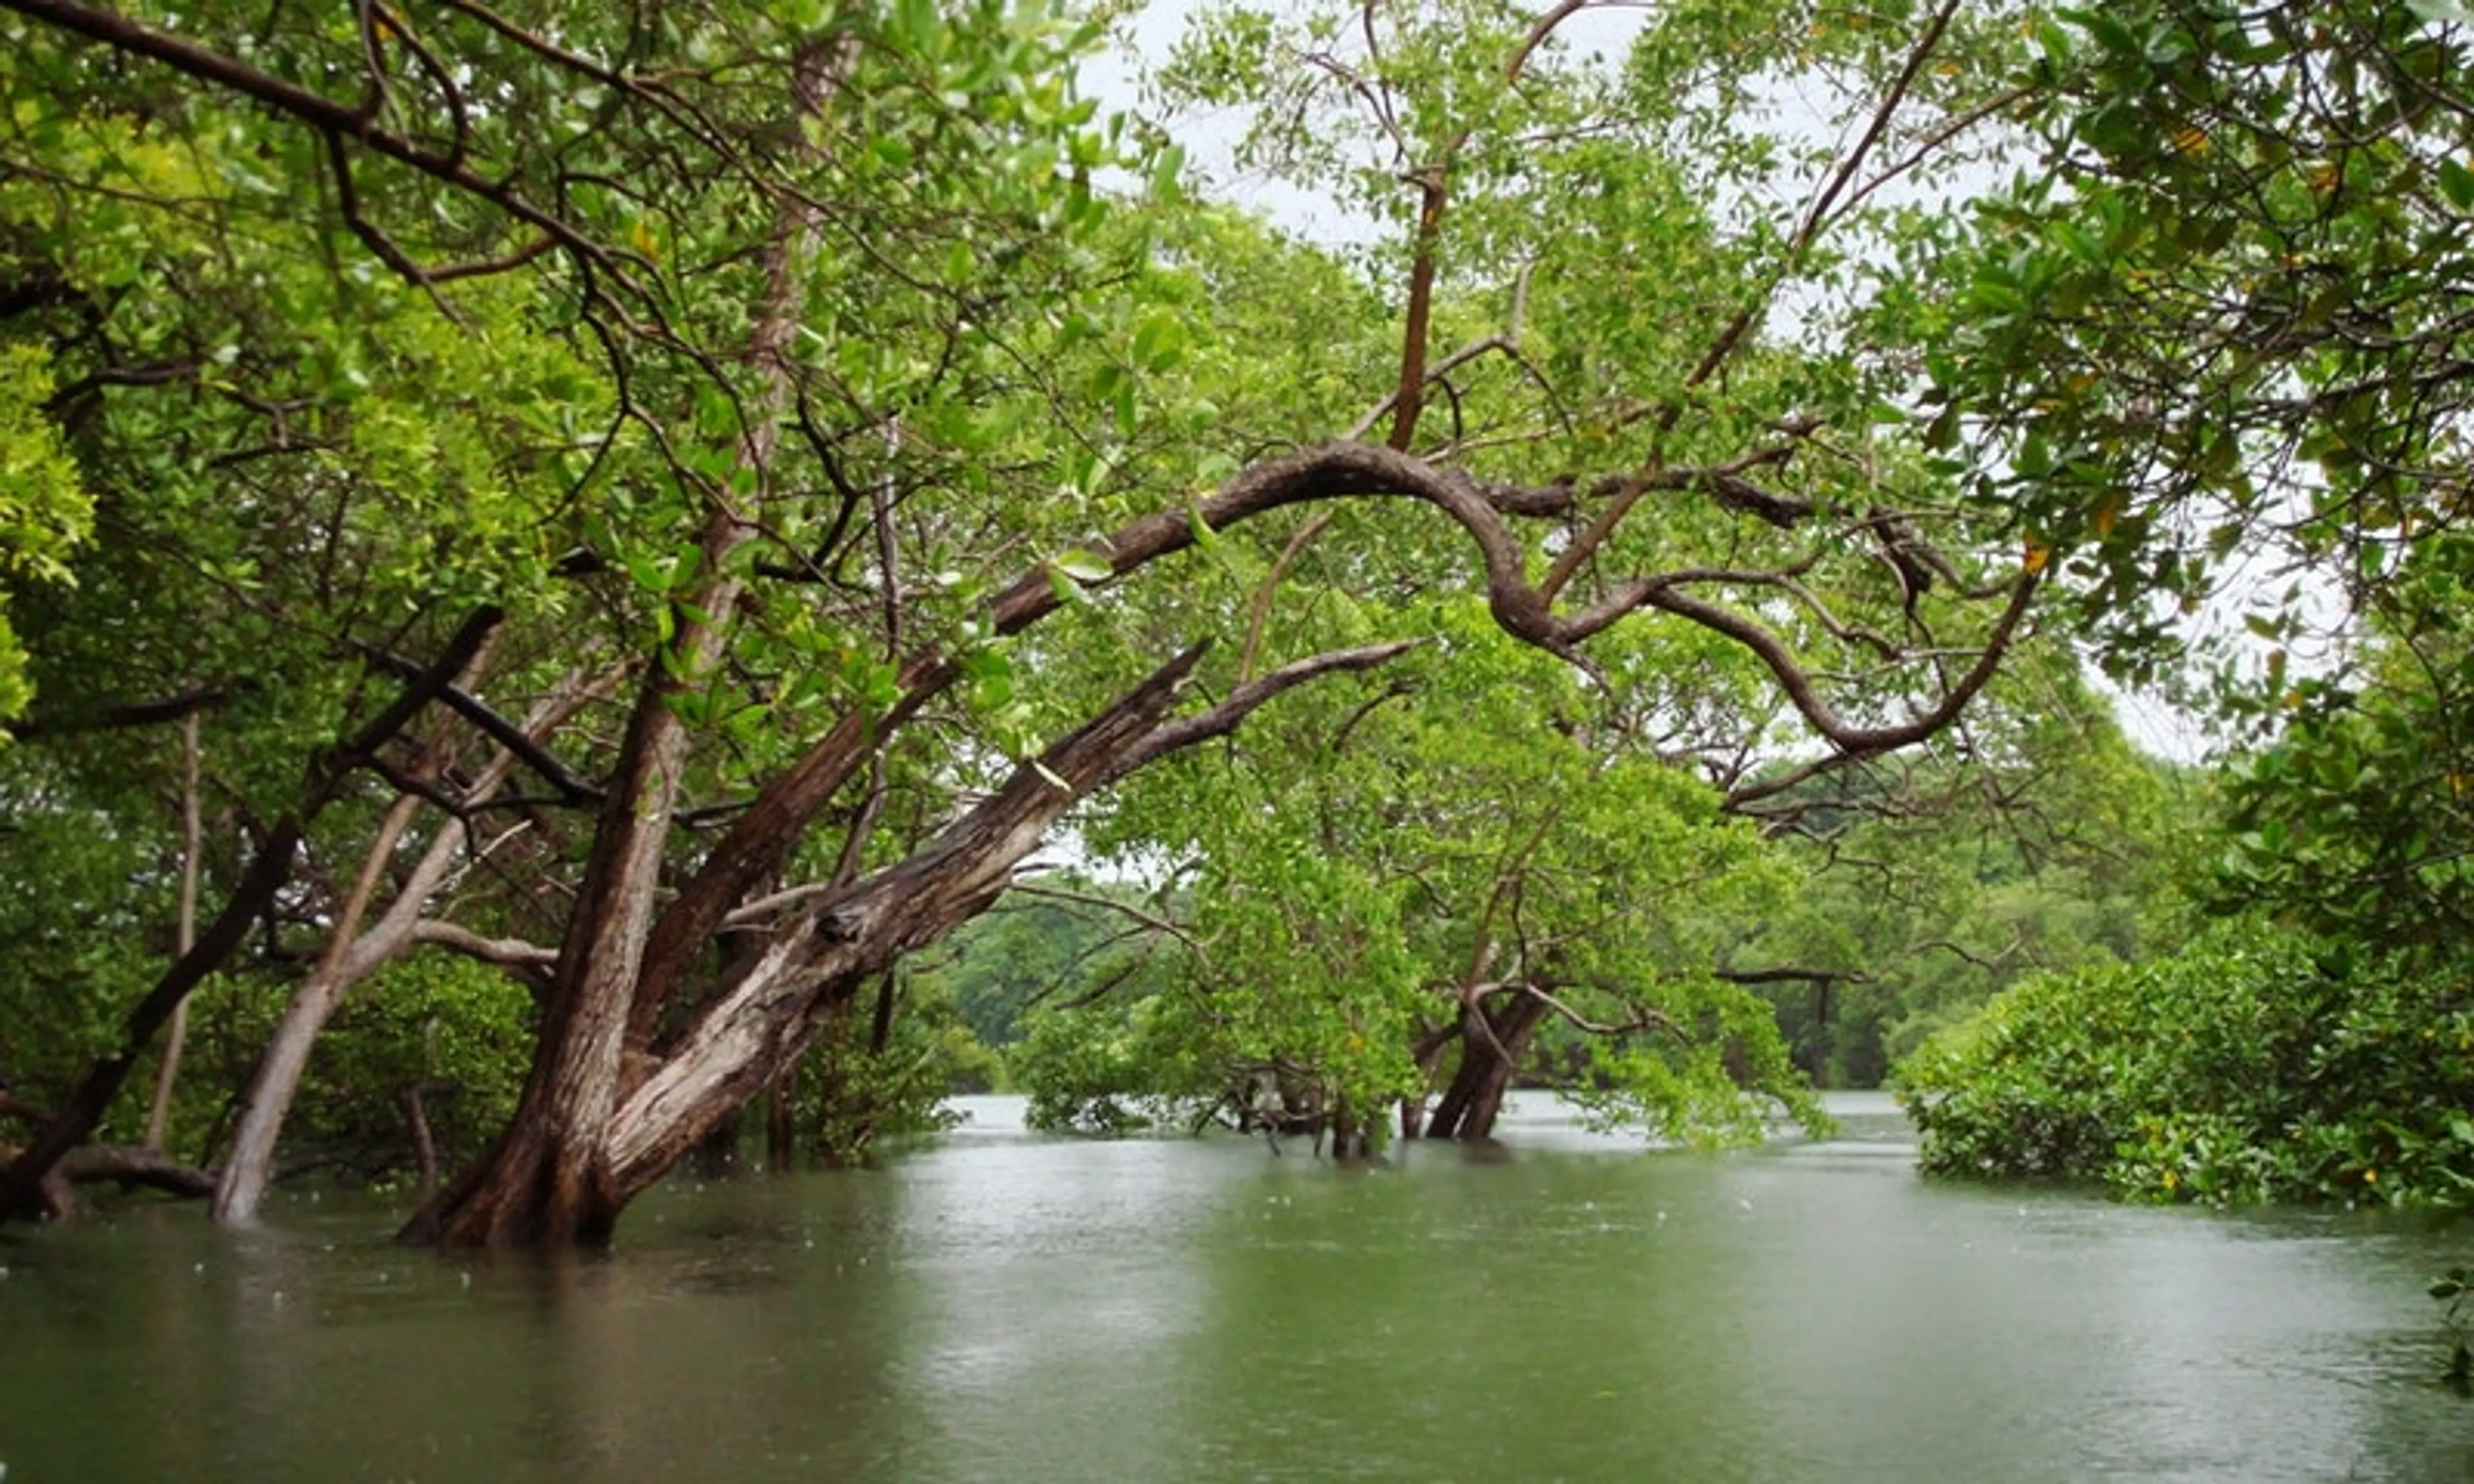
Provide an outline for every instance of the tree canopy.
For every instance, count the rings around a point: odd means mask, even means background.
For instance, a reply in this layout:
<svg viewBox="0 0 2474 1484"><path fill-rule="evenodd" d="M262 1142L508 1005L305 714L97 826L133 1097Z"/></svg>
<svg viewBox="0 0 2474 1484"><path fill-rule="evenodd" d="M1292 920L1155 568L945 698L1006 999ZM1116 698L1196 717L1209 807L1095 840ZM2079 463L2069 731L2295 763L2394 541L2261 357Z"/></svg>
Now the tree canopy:
<svg viewBox="0 0 2474 1484"><path fill-rule="evenodd" d="M919 954L983 912L1060 833L1150 895L1095 891L1152 944L1112 1015L1203 1100L1262 1078L1356 1139L1377 1125L1481 1135L1515 1071L1548 1067L1607 1110L1681 1137L1758 1129L1829 1056L1780 1006L1924 1025L2040 957L2052 968L2142 952L2166 786L2122 749L2036 600L2047 587L2124 677L2162 672L2176 619L2263 562L2324 573L2370 636L2360 676L2302 664L2310 591L2246 615L2273 644L2243 714L2287 729L2227 829L2251 880L2407 880L2451 903L2457 754L2427 748L2456 684L2467 126L2461 17L2369 0L2237 13L2195 0L2050 13L2005 5L1672 4L1593 52L1589 2L1206 8L1151 79L1151 113L1108 111L1078 87L1107 16L1024 3L355 8L0 0L0 826L30 848L0 901L43 945L127 922L110 947L30 958L23 1046L52 1114L12 1160L0 1209L37 1210L62 1153L109 1123L174 1011L215 974L273 1023L232 1118L216 1208L248 1215L320 1033L360 995L526 1028L521 1089L457 1074L501 1122L411 1225L449 1244L588 1240L751 1100L816 1077L910 1098L947 988ZM1303 244L1224 199L1174 143L1198 110L1234 110L1237 158L1370 224L1348 249ZM2408 840L2370 803L2413 756L2430 827ZM2361 805L2305 850L2291 776ZM203 882L204 922L164 939L170 883ZM457 1060L371 1059L413 1087ZM2362 925L2401 898L2360 891Z"/></svg>

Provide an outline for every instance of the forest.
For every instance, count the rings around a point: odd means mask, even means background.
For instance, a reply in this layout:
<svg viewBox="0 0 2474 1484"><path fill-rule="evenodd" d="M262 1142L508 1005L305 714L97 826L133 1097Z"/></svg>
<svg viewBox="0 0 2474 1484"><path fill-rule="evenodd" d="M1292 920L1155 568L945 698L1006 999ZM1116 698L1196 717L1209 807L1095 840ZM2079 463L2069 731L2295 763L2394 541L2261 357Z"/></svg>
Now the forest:
<svg viewBox="0 0 2474 1484"><path fill-rule="evenodd" d="M1018 1088L1048 1127L1268 1129L1346 1160L1407 1138L1486 1139L1511 1088L1544 1085L1661 1141L1723 1144L1824 1122L1816 1089L1894 1086L1934 1175L2063 1175L2135 1200L2460 1207L2474 1199L2474 733L2455 706L2474 671L2474 15L2447 0L2123 0L2078 9L1981 0L1201 4L1149 54L1136 99L1088 85L1139 12L1045 0L798 0L573 7L534 0L0 0L0 1219L61 1219L132 1185L196 1197L215 1223L253 1221L279 1181L374 1184L402 1195L407 1241L461 1249L604 1243L632 1201L691 1161L856 1161L961 1088Z"/></svg>

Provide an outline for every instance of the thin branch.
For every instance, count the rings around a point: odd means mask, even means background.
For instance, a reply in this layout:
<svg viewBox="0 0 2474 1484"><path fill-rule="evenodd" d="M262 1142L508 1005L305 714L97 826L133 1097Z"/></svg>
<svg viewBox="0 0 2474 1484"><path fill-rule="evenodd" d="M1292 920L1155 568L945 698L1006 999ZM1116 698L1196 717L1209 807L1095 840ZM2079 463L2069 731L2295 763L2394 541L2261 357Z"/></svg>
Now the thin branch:
<svg viewBox="0 0 2474 1484"><path fill-rule="evenodd" d="M1715 978L1740 985L1760 985L1780 983L1804 983L1824 984L1871 982L1871 976L1864 972L1847 969L1827 969L1802 966L1782 966L1756 969L1713 969Z"/></svg>
<svg viewBox="0 0 2474 1484"><path fill-rule="evenodd" d="M1686 397L1710 378L1735 352L1789 275L1794 272L1828 223L1831 206L1867 158L1946 30L1961 0L1944 0L1879 106L1867 128L1813 199L1785 248L1780 270L1721 331L1682 384L1679 395L1661 407L1643 479L1655 479L1663 464L1663 441L1681 419ZM1550 603L1583 564L1594 555L1637 502L1639 488L1620 495L1559 558L1539 588Z"/></svg>
<svg viewBox="0 0 2474 1484"><path fill-rule="evenodd" d="M414 925L411 933L415 942L439 946L483 962L503 967L545 970L556 965L558 949L514 938L491 938L448 921L424 919Z"/></svg>
<svg viewBox="0 0 2474 1484"><path fill-rule="evenodd" d="M1789 245L1790 261L1800 257L1828 223L1831 210L1840 193L1845 190L1886 130L1894 113L1904 102L1963 0L1945 0L1911 49L1902 70L1880 101L1856 145L1845 154L1837 169L1811 201Z"/></svg>
<svg viewBox="0 0 2474 1484"><path fill-rule="evenodd" d="M235 690L213 685L153 700L121 704L81 713L26 717L6 726L7 732L19 740L155 726L223 706L235 699Z"/></svg>
<svg viewBox="0 0 2474 1484"><path fill-rule="evenodd" d="M440 686L436 698L507 751L558 790L565 803L598 803L602 792L583 779L518 724L455 683ZM372 646L365 651L379 667L407 680L420 674L420 667L404 657Z"/></svg>
<svg viewBox="0 0 2474 1484"><path fill-rule="evenodd" d="M1407 639L1323 654L1293 663L1235 688L1226 700L1202 714L1164 724L1126 754L1106 775L1104 781L1114 781L1165 754L1233 731L1248 716L1276 695L1327 674L1373 669L1424 643L1422 639Z"/></svg>
<svg viewBox="0 0 2474 1484"><path fill-rule="evenodd" d="M489 203L558 242L580 261L606 275L641 302L652 303L652 297L624 268L617 254L554 213L532 203L505 181L488 180L452 156L442 156L401 135L376 127L357 110L279 77L250 66L182 36L68 0L0 0L0 7L223 87L332 135L339 133L454 188Z"/></svg>
<svg viewBox="0 0 2474 1484"><path fill-rule="evenodd" d="M443 316L461 328L466 324L460 313L445 299L427 272L386 233L364 216L352 174L346 134L337 129L325 132L331 173L336 185L338 205L349 227L363 244L394 272L424 291Z"/></svg>
<svg viewBox="0 0 2474 1484"><path fill-rule="evenodd" d="M1169 918L1147 911L1137 905L1100 894L1079 892L1064 888L1045 886L1017 878L1009 888L1010 892L1043 899L1072 902L1103 908L1124 915L1154 932L1176 938L1207 966L1209 957L1204 945L1188 928Z"/></svg>

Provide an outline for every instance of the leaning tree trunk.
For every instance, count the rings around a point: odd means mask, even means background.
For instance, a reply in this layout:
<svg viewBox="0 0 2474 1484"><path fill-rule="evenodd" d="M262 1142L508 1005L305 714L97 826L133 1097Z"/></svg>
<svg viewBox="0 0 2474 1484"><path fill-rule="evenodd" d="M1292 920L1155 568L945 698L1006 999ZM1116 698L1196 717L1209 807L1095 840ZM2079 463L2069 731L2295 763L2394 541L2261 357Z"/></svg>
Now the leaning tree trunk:
<svg viewBox="0 0 2474 1484"><path fill-rule="evenodd" d="M382 821L327 945L309 976L295 993L255 1068L240 1104L232 1149L218 1175L210 1211L217 1222L230 1224L253 1220L272 1181L278 1141L318 1038L352 990L422 941L423 915L432 898L462 859L473 831L466 818L446 819L380 918L363 934L358 925L421 802L406 794ZM604 682L570 676L552 697L534 708L521 725L523 736L537 742L554 733L602 690ZM514 771L516 756L502 749L475 775L464 797L481 801L497 791Z"/></svg>
<svg viewBox="0 0 2474 1484"><path fill-rule="evenodd" d="M908 858L845 885L798 899L771 922L764 943L659 1042L640 1051L619 1040L629 1014L628 985L598 975L573 981L598 998L571 998L546 1017L530 1080L510 1130L478 1164L417 1214L402 1233L406 1240L453 1246L562 1245L606 1238L626 1204L679 1163L716 1128L790 1066L875 975L990 906L1055 823L1085 796L1163 755L1227 733L1271 697L1327 674L1379 667L1414 646L1400 641L1318 656L1240 686L1212 709L1172 722L1164 720L1204 649L1189 649L1082 728L1055 745ZM608 923L570 932L570 941L616 942L621 950L656 929L638 922L636 938ZM795 837L804 817L781 826Z"/></svg>
<svg viewBox="0 0 2474 1484"><path fill-rule="evenodd" d="M349 990L409 943L413 922L394 921L407 909L417 918L420 900L408 890L378 926L367 936L359 935L360 921L400 839L420 802L406 794L383 817L327 947L307 979L292 996L254 1071L240 1110L232 1151L218 1175L211 1206L212 1218L223 1224L252 1220L271 1181L278 1135L305 1069L312 1044ZM429 851L431 857L452 856L444 835Z"/></svg>
<svg viewBox="0 0 2474 1484"><path fill-rule="evenodd" d="M0 1172L0 1221L54 1214L47 1197L54 1166L92 1134L140 1058L194 988L221 967L279 898L308 823L342 792L344 782L452 682L503 619L501 610L486 605L469 615L433 663L416 672L404 690L349 739L314 754L296 809L276 819L219 913L187 952L177 958L124 1017L120 1044L97 1060L48 1126Z"/></svg>
<svg viewBox="0 0 2474 1484"><path fill-rule="evenodd" d="M182 861L178 896L175 957L186 955L195 944L203 829L200 797L200 720L194 711L182 721ZM158 1153L161 1151L188 1030L186 999L174 1007L158 1070L142 1148Z"/></svg>
<svg viewBox="0 0 2474 1484"><path fill-rule="evenodd" d="M1085 794L1183 736L1160 725L1201 654L1189 650L1083 729L1057 744L910 858L817 898L777 925L763 950L745 963L645 1066L619 1059L633 985L604 972L575 976L543 1029L543 1043L517 1116L493 1152L407 1225L406 1238L450 1246L555 1245L606 1239L625 1204L670 1170L720 1123L789 1066L873 975L982 910L1008 885L1013 867L1038 848L1052 825ZM617 960L632 960L651 923L622 918L584 924L570 935Z"/></svg>
<svg viewBox="0 0 2474 1484"><path fill-rule="evenodd" d="M1424 1128L1427 1138L1489 1139L1504 1097L1544 1013L1544 1003L1535 995L1515 992L1492 1005L1473 1005L1464 1016L1458 1069Z"/></svg>

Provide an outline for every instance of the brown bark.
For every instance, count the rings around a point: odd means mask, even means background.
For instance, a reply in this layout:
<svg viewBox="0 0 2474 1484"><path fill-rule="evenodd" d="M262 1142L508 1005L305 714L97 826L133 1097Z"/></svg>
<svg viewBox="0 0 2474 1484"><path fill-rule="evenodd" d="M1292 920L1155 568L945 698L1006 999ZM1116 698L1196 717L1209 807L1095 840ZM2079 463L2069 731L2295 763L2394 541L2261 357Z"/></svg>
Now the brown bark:
<svg viewBox="0 0 2474 1484"><path fill-rule="evenodd" d="M559 1245L606 1239L624 1205L675 1165L719 1122L788 1068L869 978L982 910L1003 891L1016 864L1035 850L1055 820L1153 737L1201 653L1198 648L1179 657L1087 726L1056 744L910 857L798 908L671 1041L672 1050L622 1089L616 1058L598 1062L577 1044L616 1046L627 1001L618 994L554 1011L534 1073L511 1131L492 1154L406 1226L406 1238L453 1246Z"/></svg>
<svg viewBox="0 0 2474 1484"><path fill-rule="evenodd" d="M648 666L605 798L547 1000L536 1059L509 1134L471 1173L416 1216L406 1233L450 1245L552 1245L605 1239L632 1190L618 1182L607 1148L632 1051L640 1060L675 978L738 896L731 890L700 931L675 931L661 941L666 955L651 984L643 971L691 736L672 702L700 683L718 662L745 587L727 559L756 534L717 487L700 541L704 578L670 612L673 640L659 662ZM759 370L759 386L742 421L736 467L759 491L769 479L782 423L791 401L791 345L800 300L800 275L818 224L813 206L786 195L764 259L767 284L749 336L748 358ZM805 47L796 64L792 116L803 124L819 113L839 54L821 41ZM757 832L780 827L770 811ZM697 1140L691 1138L672 1154L672 1163Z"/></svg>
<svg viewBox="0 0 2474 1484"><path fill-rule="evenodd" d="M1476 1141L1490 1138L1502 1102L1546 1008L1543 999L1515 991L1491 1005L1473 1005L1464 1017L1459 1065L1443 1097L1438 1102L1425 1130L1425 1137Z"/></svg>

